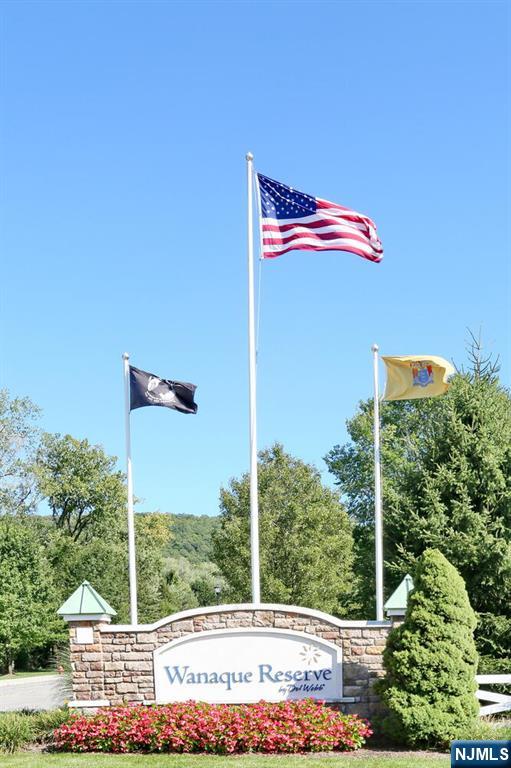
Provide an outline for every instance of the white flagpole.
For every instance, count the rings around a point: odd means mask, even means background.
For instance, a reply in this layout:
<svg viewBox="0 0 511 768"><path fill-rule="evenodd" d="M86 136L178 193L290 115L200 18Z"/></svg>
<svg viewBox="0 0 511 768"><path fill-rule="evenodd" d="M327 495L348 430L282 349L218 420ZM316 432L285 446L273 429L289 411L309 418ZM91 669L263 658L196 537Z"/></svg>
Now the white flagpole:
<svg viewBox="0 0 511 768"><path fill-rule="evenodd" d="M376 620L383 621L383 549L382 514L381 489L381 473L380 440L379 395L378 366L378 352L379 348L377 344L373 344L371 349L373 353L374 395L374 458L375 478L374 482L375 492L375 571L376 593Z"/></svg>
<svg viewBox="0 0 511 768"><path fill-rule="evenodd" d="M130 620L132 625L138 624L137 589L134 513L131 450L130 417L130 389L129 366L129 353L123 353L124 375L125 403L125 429L126 441L127 475L128 511L128 546L129 568L130 612Z"/></svg>
<svg viewBox="0 0 511 768"><path fill-rule="evenodd" d="M260 573L259 550L259 524L258 501L256 407L256 352L255 329L254 292L253 222L253 156L250 152L246 154L247 168L248 219L247 226L248 248L248 326L249 348L249 398L250 420L250 531L252 602L256 604L260 603Z"/></svg>

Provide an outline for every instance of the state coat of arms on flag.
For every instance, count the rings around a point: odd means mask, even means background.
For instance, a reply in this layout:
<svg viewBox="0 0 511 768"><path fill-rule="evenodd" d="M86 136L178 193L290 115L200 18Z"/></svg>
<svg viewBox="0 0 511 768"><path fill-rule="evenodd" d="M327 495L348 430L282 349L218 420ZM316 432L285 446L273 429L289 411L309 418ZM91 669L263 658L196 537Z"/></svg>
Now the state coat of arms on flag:
<svg viewBox="0 0 511 768"><path fill-rule="evenodd" d="M416 364L412 363L413 386L424 387L434 383L433 368L431 364L421 362L416 360Z"/></svg>
<svg viewBox="0 0 511 768"><path fill-rule="evenodd" d="M439 396L445 393L449 386L448 378L456 372L450 362L439 356L407 355L405 356L381 356L387 368L387 379L384 400L405 400Z"/></svg>

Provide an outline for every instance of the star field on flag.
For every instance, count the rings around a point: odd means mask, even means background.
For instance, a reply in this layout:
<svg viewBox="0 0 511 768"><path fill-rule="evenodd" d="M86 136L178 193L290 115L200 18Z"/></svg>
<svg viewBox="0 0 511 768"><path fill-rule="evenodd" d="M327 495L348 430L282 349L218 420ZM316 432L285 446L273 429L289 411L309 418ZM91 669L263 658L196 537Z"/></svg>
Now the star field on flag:
<svg viewBox="0 0 511 768"><path fill-rule="evenodd" d="M369 217L347 208L298 191L286 185L258 173L257 178L260 198L262 241L262 258L274 258L292 250L340 250L350 252L374 262L380 262L383 256L383 248L377 234L375 225Z"/></svg>

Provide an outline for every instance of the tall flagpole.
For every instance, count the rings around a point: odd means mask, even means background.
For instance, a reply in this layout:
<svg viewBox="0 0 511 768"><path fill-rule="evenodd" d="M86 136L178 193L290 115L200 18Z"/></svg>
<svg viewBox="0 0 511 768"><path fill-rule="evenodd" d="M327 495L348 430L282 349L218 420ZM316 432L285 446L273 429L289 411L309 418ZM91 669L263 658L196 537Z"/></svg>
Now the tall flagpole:
<svg viewBox="0 0 511 768"><path fill-rule="evenodd" d="M123 353L124 377L125 403L125 424L126 446L127 472L128 514L128 546L129 568L130 613L130 620L132 625L138 624L137 594L136 559L135 550L135 537L134 514L132 469L131 454L130 413L130 396L129 353Z"/></svg>
<svg viewBox="0 0 511 768"><path fill-rule="evenodd" d="M379 348L377 344L373 344L371 349L373 353L374 397L374 460L375 478L374 482L375 492L375 571L376 593L376 620L383 621L383 549L382 514L381 489L381 473L380 440L379 395L378 366L378 354Z"/></svg>
<svg viewBox="0 0 511 768"><path fill-rule="evenodd" d="M248 208L247 233L248 243L248 326L249 348L249 398L250 420L250 531L252 602L256 604L260 603L260 574L259 551L259 523L258 500L256 408L256 353L255 330L254 289L253 221L253 156L250 152L246 154L247 168L247 186Z"/></svg>

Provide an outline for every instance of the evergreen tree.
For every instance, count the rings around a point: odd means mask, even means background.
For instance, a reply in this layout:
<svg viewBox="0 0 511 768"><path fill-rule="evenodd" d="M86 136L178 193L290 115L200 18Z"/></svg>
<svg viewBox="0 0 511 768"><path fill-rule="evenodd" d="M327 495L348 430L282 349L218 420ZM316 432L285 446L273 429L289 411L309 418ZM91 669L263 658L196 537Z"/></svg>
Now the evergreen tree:
<svg viewBox="0 0 511 768"><path fill-rule="evenodd" d="M511 629L511 401L507 392L488 379L475 379L465 374L457 376L444 403L442 418L436 423L434 439L430 441L423 459L420 475L407 487L405 504L390 507L388 517L395 540L389 543L391 557L406 570L425 547L438 547L455 566L464 578L473 607L480 615L478 636L481 652L489 653L492 643L499 642L504 652L511 656L511 632L507 636L507 649L501 627L503 621Z"/></svg>
<svg viewBox="0 0 511 768"><path fill-rule="evenodd" d="M475 680L477 657L473 635L476 619L470 604L463 580L456 570L438 550L428 548L419 559L414 578L414 590L410 593L407 611L404 622L390 633L384 656L385 677L376 686L389 712L383 723L384 732L394 741L413 746L444 747L475 723L479 707L475 694L477 685Z"/></svg>
<svg viewBox="0 0 511 768"><path fill-rule="evenodd" d="M353 583L352 562L352 538L351 525L337 495L322 485L319 473L315 468L285 453L281 445L275 443L273 447L260 453L258 469L259 493L261 579L261 592L263 601L301 605L343 614L348 610ZM249 475L243 475L241 479L231 481L230 488L221 490L221 506L220 529L214 536L214 558L228 586L222 598L241 602L250 600L250 530Z"/></svg>
<svg viewBox="0 0 511 768"><path fill-rule="evenodd" d="M412 487L420 476L428 433L439 420L446 395L441 398L382 403L380 408L381 457L383 480L382 486L384 523L384 551L386 562L385 585L390 594L413 565L396 562L394 548L391 557L389 547L399 547L399 541L393 529L390 510L396 510L397 517L407 498L407 488ZM375 614L374 478L373 399L360 402L357 414L346 422L350 441L342 446L336 445L325 457L326 464L335 478L350 517L354 525L355 562L357 601L360 606L358 616L364 619Z"/></svg>
<svg viewBox="0 0 511 768"><path fill-rule="evenodd" d="M392 590L407 571L412 571L417 558L428 547L436 547L454 564L465 580L472 605L479 615L477 641L481 653L502 656L511 655L511 396L498 382L496 367L473 348L471 372L457 373L446 396L432 399L384 403L381 412L384 527L387 589ZM365 615L373 615L374 569L372 400L361 404L359 413L348 423L351 443L335 447L326 458L344 496L351 516L355 520L356 570L362 577L361 601Z"/></svg>

